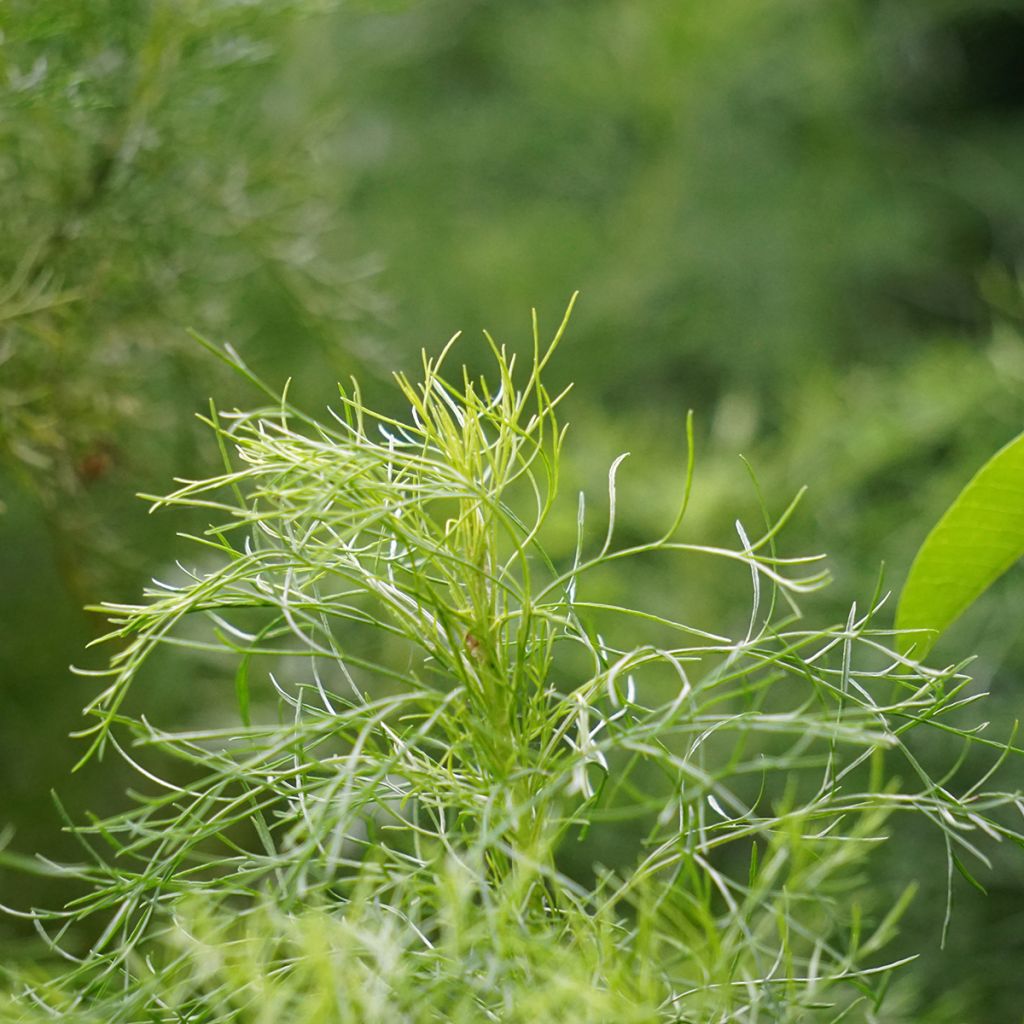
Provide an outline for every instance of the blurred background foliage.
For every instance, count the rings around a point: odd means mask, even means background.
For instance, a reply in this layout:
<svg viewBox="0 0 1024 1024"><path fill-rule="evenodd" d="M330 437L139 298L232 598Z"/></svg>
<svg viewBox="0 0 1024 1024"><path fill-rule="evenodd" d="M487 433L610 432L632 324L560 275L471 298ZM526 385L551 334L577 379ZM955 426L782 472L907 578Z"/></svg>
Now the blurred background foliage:
<svg viewBox="0 0 1024 1024"><path fill-rule="evenodd" d="M666 525L680 486L685 409L696 409L700 450L691 535L717 541L762 515L741 451L776 513L805 482L811 490L787 538L790 550L828 550L837 583L808 610L817 617L844 618L850 601L869 601L884 560L888 586L899 586L917 543L977 465L1020 429L1024 411L1024 191L1024 3L1001 0L723 0L708 4L616 1L182 0L10 0L0 8L0 602L0 825L14 826L16 849L66 853L48 791L55 786L71 809L111 810L122 798L113 764L65 777L79 750L68 739L88 687L66 671L102 623L80 611L86 602L135 598L145 578L173 561L180 519L149 518L135 497L211 467L217 452L194 420L213 395L221 406L259 401L190 340L187 329L233 344L265 378L317 412L351 372L388 402L387 378L464 327L463 358L481 363L480 327L515 347L527 341L530 305L552 326L575 288L583 294L554 376L578 383L563 412L574 426L566 484L565 543L574 528L573 490L585 486L600 509L608 461L625 448L635 453L621 472L623 531L648 538ZM1024 914L1020 861L1007 855L983 881L999 898L986 901L961 886L949 949L937 949L945 861L919 851L933 836L898 837L873 884L897 890L908 859L936 876L909 920L908 948L926 949L915 975L920 1020L1016 1019ZM1017 572L1002 583L935 653L953 662L975 652L978 684L994 692L993 721L1020 717L1024 583ZM744 581L722 580L694 562L672 579L624 578L610 584L636 596L671 593L699 626L746 617ZM153 714L211 715L231 701L230 687L200 667L186 680L177 666L147 697ZM51 896L46 884L0 875L0 898Z"/></svg>

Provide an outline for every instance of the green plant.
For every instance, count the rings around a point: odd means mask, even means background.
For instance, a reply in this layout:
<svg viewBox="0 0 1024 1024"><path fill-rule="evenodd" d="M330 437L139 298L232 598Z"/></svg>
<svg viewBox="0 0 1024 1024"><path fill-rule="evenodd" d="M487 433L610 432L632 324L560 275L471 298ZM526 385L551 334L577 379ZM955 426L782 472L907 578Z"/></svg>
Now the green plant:
<svg viewBox="0 0 1024 1024"><path fill-rule="evenodd" d="M17 828L21 843L62 858L74 857L73 845L54 837L48 792L56 785L70 804L111 811L84 775L65 778L76 751L66 742L80 697L65 668L101 623L80 613L97 595L133 598L167 546L166 519L133 515L131 490L156 490L183 466L196 475L217 468L200 454L202 434L192 414L211 393L230 403L239 381L206 359L181 326L230 335L249 360L270 375L283 357L298 381L324 381L323 402L336 378L391 362L374 327L384 307L366 237L347 225L348 149L335 137L339 123L351 115L350 99L338 93L335 62L308 59L305 47L342 14L331 0L202 0L98 0L80 5L57 0L4 0L0 10L0 311L0 577L22 580L0 600L0 669L7 709L0 724L0 778L4 779L3 824ZM25 882L0 875L0 901L10 898ZM61 898L38 879L37 903ZM114 795L123 785L109 779L106 790Z"/></svg>
<svg viewBox="0 0 1024 1024"><path fill-rule="evenodd" d="M1024 554L1024 435L1018 436L993 455L966 485L924 541L914 561L900 597L895 625L906 634L902 639L905 650L916 646L923 656L937 639L992 583L1010 569Z"/></svg>
<svg viewBox="0 0 1024 1024"><path fill-rule="evenodd" d="M103 486L127 470L133 478L165 479L169 462L187 459L193 443L186 415L197 396L192 383L209 372L179 327L184 321L209 331L227 329L257 359L266 325L287 316L304 355L292 361L291 373L350 372L353 325L372 319L380 304L365 281L372 274L363 254L346 248L339 151L325 142L345 109L325 96L331 76L304 72L300 86L291 70L294 49L331 19L331 0L270 0L266 3L98 0L71 6L58 0L9 0L0 11L0 215L7 241L0 259L0 471L35 505L57 548L62 581L79 606L99 588L113 588L138 569L139 542L124 528L110 530L110 503Z"/></svg>
<svg viewBox="0 0 1024 1024"><path fill-rule="evenodd" d="M962 722L967 677L932 669L889 650L890 632L874 626L876 603L827 629L803 626L794 600L826 581L816 558L779 556L775 543L796 502L754 540L740 523L734 549L683 540L693 467L692 438L676 516L653 541L622 546L616 540L619 458L608 472L608 520L595 530L579 497L574 551L549 548L565 434L542 376L567 326L544 348L534 317L533 361L524 374L489 336L497 381L441 376L451 346L424 364L420 383L397 377L411 417L403 422L367 407L354 383L329 423L314 420L258 380L232 349L219 354L273 399L263 410L209 414L225 465L219 477L185 482L153 505L205 510L213 524L192 539L197 562L149 592L143 605L103 605L116 627L105 639L118 645L89 710L89 754L117 750L146 780L129 811L75 828L87 860L60 870L86 886L61 912L31 914L56 951L72 957L77 932L102 925L65 974L18 974L7 1007L27 1020L243 1022L284 1021L872 1021L898 964L881 955L913 890L874 899L863 883L862 860L885 839L891 815L908 810L931 820L952 868L986 857L978 841L1020 837L1001 818L1021 805L1015 795L987 789L991 771L965 779L961 761L972 748L1001 760L1011 748ZM750 575L749 622L737 638L689 625L674 614L672 593L623 606L609 590L608 569L623 560L713 558ZM222 720L159 725L135 709L146 666L158 656L175 659L186 687L235 686ZM938 731L954 749L942 767L915 752L914 732Z"/></svg>

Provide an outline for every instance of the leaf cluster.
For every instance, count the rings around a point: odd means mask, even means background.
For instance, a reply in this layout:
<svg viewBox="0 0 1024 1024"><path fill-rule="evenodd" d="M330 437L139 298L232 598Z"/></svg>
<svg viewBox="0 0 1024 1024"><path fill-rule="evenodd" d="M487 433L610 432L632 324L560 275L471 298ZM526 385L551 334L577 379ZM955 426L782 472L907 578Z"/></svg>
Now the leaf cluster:
<svg viewBox="0 0 1024 1024"><path fill-rule="evenodd" d="M882 909L864 890L862 862L887 837L890 817L905 810L932 823L951 871L986 858L983 843L1018 838L1005 813L1024 810L1018 796L988 786L1011 747L961 723L975 699L961 671L932 669L893 651L872 605L835 627L806 628L794 602L826 580L815 558L780 556L775 543L791 509L752 540L741 523L732 549L685 540L693 445L675 519L649 543L617 542L618 459L608 473L608 520L595 535L581 494L574 556L561 560L544 545L565 434L542 376L567 326L542 346L535 317L532 359L524 371L489 337L495 381L446 374L451 346L423 364L422 380L397 379L410 413L403 421L369 408L354 382L323 423L266 387L232 349L219 353L273 401L253 412L211 410L208 420L226 464L217 477L185 481L153 505L202 510L212 523L190 539L194 560L135 605L105 605L115 649L89 712L89 753L117 752L139 773L141 788L123 814L74 826L84 860L55 870L78 879L84 892L60 911L29 911L54 953L73 961L64 974L17 976L9 996L31 1020L178 1021L745 1021L874 1020L899 960L883 958L911 889ZM700 630L672 616L670 594L655 612L588 596L603 567L626 560L701 558L750 574L750 621L740 637ZM174 658L184 688L234 680L235 720L170 727L131 710L151 660ZM937 770L916 754L912 733L939 731L961 754ZM969 752L991 753L992 767L972 775L963 768ZM74 948L82 929L94 931L87 951Z"/></svg>

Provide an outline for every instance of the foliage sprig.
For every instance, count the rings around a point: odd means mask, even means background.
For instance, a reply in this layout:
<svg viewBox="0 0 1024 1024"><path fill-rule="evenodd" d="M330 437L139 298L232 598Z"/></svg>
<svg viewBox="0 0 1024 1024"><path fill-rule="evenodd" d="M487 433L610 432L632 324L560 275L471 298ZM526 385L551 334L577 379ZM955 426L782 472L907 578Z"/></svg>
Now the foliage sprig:
<svg viewBox="0 0 1024 1024"><path fill-rule="evenodd" d="M75 961L66 976L19 979L13 997L31 1019L130 1021L639 1021L872 1020L897 960L880 959L911 891L880 913L861 890L860 862L884 840L892 814L909 810L933 822L952 869L986 858L983 843L1019 837L1002 812L1023 808L1017 795L988 789L989 771L966 778L962 762L989 748L997 765L1012 748L962 721L976 698L960 670L933 670L890 649L890 633L873 625L877 604L831 628L804 628L793 600L825 582L816 558L779 556L775 542L792 507L753 541L739 523L733 550L684 539L693 463L692 438L678 516L653 542L617 546L618 459L608 474L608 521L595 534L580 495L574 553L550 549L545 533L558 505L559 463L566 434L542 375L565 331L568 312L550 345L542 345L535 316L532 359L526 371L488 336L496 382L444 374L453 343L423 364L421 381L396 378L411 411L402 421L369 408L354 382L325 423L308 417L284 397L254 412L212 410L207 420L225 459L221 475L185 481L152 506L204 510L212 525L190 539L195 561L136 605L104 605L117 649L89 708L89 753L113 749L138 769L144 788L120 816L76 826L87 860L66 870L86 886L62 911L32 913L54 950ZM740 637L696 628L672 616L670 593L655 611L587 594L603 567L638 558L712 557L750 571L751 611ZM134 710L148 663L161 651L179 663L183 687L233 684L237 708L221 722L162 727ZM963 750L937 770L912 735L933 732ZM86 954L72 952L76 935L95 928ZM256 380L231 349L217 353Z"/></svg>

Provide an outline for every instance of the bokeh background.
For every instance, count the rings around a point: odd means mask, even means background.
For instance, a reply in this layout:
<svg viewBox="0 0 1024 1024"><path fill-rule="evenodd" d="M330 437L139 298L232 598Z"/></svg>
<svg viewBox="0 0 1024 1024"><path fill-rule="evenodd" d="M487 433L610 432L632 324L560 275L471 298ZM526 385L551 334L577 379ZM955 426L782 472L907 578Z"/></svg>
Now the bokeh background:
<svg viewBox="0 0 1024 1024"><path fill-rule="evenodd" d="M698 463L691 535L729 541L734 520L760 521L757 492L738 455L746 456L774 513L805 483L810 490L785 539L789 552L827 550L836 582L805 609L817 621L843 620L851 602L870 602L884 564L885 588L899 588L917 543L976 467L1024 425L1024 3L1001 0L649 0L342 2L290 0L7 0L0 9L0 809L9 852L75 856L50 790L75 818L120 807L127 776L111 761L68 773L83 748L69 738L93 685L67 668L102 663L84 647L104 626L84 605L130 599L177 556L181 516L149 516L135 492L154 494L216 465L217 449L196 418L213 396L222 407L260 400L189 338L188 329L235 346L262 376L314 412L331 401L335 381L356 373L375 401L394 402L388 379L462 328L461 358L483 366L482 327L513 348L528 347L530 307L552 331L575 289L582 295L552 376L577 383L563 410L572 427L566 475L566 538L575 519L574 489L587 487L599 509L607 463L625 448L634 453L621 474L625 536L649 537L667 525L682 477L685 410L696 410ZM1024 851L997 848L985 898L957 880L954 925L945 950L938 948L946 864L935 833L897 821L893 841L863 882L884 894L924 876L901 943L924 953L902 984L899 1004L914 1021L1019 1020L1024 952ZM942 642L937 660L971 657L997 731L1024 713L1024 578L1015 570ZM697 625L724 625L747 616L744 590L697 564L674 577L623 577L623 592L675 602ZM143 697L152 716L201 716L232 701L230 680L168 665ZM0 902L54 902L52 881L0 870ZM17 922L0 919L0 943L24 945Z"/></svg>

